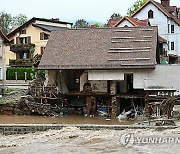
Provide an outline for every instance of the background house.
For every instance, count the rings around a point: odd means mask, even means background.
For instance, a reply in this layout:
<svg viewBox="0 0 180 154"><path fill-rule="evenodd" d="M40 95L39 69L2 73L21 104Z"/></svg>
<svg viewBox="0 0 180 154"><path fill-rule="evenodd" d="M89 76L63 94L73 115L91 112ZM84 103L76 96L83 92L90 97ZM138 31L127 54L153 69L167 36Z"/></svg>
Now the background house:
<svg viewBox="0 0 180 154"><path fill-rule="evenodd" d="M147 26L151 26L149 21L148 19L142 20L137 19L139 18L135 18L126 16L124 17L115 24L114 27L138 27ZM164 59L164 56L167 56L167 53L165 52L163 47L166 47L167 45L167 40L166 40L160 36L158 34L158 43L159 53L160 59L160 63L165 64L167 63L166 59Z"/></svg>
<svg viewBox="0 0 180 154"><path fill-rule="evenodd" d="M72 23L67 22L59 21L59 19L51 19L37 18L33 18L31 19L21 26L17 28L7 35L10 41L10 45L6 49L6 65L19 67L17 66L32 66L32 58L36 55L42 55L44 51L48 39L52 30L57 30L63 28L71 28L72 24Z"/></svg>
<svg viewBox="0 0 180 154"><path fill-rule="evenodd" d="M144 4L141 8L134 13L131 17L137 18L141 20L146 19L148 19L151 25L154 26L158 26L158 33L163 39L167 40L167 46L165 43L163 46L163 51L164 55L162 58L162 59L167 60L170 64L179 63L180 49L180 11L178 7L176 6L170 6L170 0L161 0L161 3L159 3L153 0L149 0L148 2Z"/></svg>
<svg viewBox="0 0 180 154"><path fill-rule="evenodd" d="M4 35L2 31L0 29L0 94L2 95L5 88L6 77L6 73L5 58L5 49L8 42L9 44L9 42L8 38Z"/></svg>

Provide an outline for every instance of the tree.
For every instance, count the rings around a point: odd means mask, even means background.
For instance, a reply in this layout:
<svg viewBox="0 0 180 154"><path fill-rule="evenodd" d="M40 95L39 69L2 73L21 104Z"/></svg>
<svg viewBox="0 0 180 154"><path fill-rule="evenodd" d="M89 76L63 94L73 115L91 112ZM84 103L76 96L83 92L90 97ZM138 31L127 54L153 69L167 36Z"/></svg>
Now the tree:
<svg viewBox="0 0 180 154"><path fill-rule="evenodd" d="M88 22L86 20L82 19L78 19L75 23L74 28L86 28L90 27Z"/></svg>
<svg viewBox="0 0 180 154"><path fill-rule="evenodd" d="M7 34L11 26L12 18L11 14L8 14L4 12L1 12L0 15L0 27L3 32L3 33Z"/></svg>
<svg viewBox="0 0 180 154"><path fill-rule="evenodd" d="M0 29L4 32L2 33L7 34L13 26L20 26L26 22L27 21L27 17L23 14L20 14L14 17L10 16L12 15L4 12L1 12L0 15Z"/></svg>
<svg viewBox="0 0 180 154"><path fill-rule="evenodd" d="M133 4L134 5L129 8L128 9L127 14L130 16L135 12L149 0L139 0L137 1Z"/></svg>
<svg viewBox="0 0 180 154"><path fill-rule="evenodd" d="M18 27L22 25L26 22L27 22L28 19L26 15L22 14L18 14L17 16L13 17L12 21L11 26L18 26Z"/></svg>
<svg viewBox="0 0 180 154"><path fill-rule="evenodd" d="M110 18L111 19L118 19L122 17L119 13L113 13Z"/></svg>

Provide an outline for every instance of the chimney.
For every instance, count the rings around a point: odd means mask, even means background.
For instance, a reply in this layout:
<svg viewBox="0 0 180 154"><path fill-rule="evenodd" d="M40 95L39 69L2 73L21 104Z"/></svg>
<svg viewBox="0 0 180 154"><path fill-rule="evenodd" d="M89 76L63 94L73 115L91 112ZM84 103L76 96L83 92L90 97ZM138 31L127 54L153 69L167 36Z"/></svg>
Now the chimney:
<svg viewBox="0 0 180 154"><path fill-rule="evenodd" d="M170 6L170 0L161 0L161 4L163 7L167 7Z"/></svg>

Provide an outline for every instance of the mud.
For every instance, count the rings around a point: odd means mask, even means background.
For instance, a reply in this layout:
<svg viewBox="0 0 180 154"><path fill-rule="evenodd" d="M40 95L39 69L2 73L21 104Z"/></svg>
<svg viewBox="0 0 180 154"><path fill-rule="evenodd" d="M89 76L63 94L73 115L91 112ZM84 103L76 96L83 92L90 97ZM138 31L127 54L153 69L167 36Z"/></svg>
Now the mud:
<svg viewBox="0 0 180 154"><path fill-rule="evenodd" d="M73 127L68 127L61 130L50 130L45 132L39 133L30 134L22 135L4 136L0 135L0 153L12 154L20 154L24 153L29 154L35 153L42 154L46 153L47 154L72 153L76 154L83 153L89 154L90 153L104 153L102 154L108 153L117 154L121 153L132 154L155 154L153 153L162 154L174 154L179 153L180 148L179 143L147 144L137 144L131 145L127 148L122 142L121 144L121 139L122 135L129 133L134 133L135 135L146 136L146 135L151 136L172 136L172 135L176 136L180 136L180 129L168 130L158 132L154 130L125 130L121 131L109 130L93 131L89 130L83 131L77 128Z"/></svg>

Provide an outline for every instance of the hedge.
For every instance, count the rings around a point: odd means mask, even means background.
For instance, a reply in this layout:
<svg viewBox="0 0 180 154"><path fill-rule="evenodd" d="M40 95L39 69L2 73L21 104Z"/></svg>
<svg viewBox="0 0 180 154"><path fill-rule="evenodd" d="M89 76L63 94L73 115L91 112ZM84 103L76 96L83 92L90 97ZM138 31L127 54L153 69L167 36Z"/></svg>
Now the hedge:
<svg viewBox="0 0 180 154"><path fill-rule="evenodd" d="M14 80L16 79L16 75L15 75L17 71L17 80L25 80L25 72L27 73L26 76L26 80L31 80L35 78L35 74L37 74L37 72L38 72L36 68L33 67L31 68L18 67L18 68L13 67L9 67L8 69L7 67L6 74L6 79L9 80Z"/></svg>

